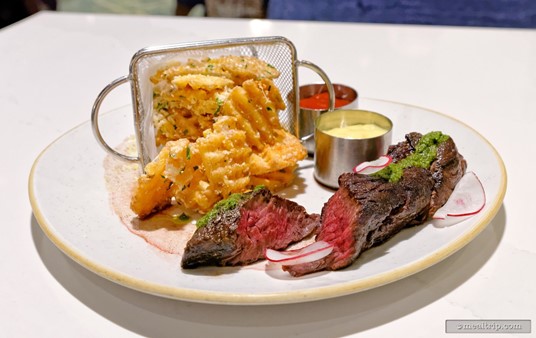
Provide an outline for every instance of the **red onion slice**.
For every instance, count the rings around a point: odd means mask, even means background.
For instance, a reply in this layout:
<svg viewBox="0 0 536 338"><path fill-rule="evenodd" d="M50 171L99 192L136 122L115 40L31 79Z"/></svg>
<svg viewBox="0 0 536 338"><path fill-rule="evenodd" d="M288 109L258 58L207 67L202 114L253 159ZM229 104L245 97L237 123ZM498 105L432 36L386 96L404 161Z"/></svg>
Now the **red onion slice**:
<svg viewBox="0 0 536 338"><path fill-rule="evenodd" d="M469 216L476 214L482 210L486 202L485 192L482 184L474 172L467 172L460 180L446 203L433 215L433 220L447 220L450 218L456 222L463 220Z"/></svg>
<svg viewBox="0 0 536 338"><path fill-rule="evenodd" d="M355 173L364 174L371 174L376 172L384 168L389 165L392 161L391 157L387 155L382 155L377 159L373 161L371 161L363 162L356 166L353 170Z"/></svg>
<svg viewBox="0 0 536 338"><path fill-rule="evenodd" d="M283 265L293 265L306 263L318 260L330 254L334 246L324 241L318 241L297 250L279 251L271 249L267 249L265 253L265 258L271 262Z"/></svg>

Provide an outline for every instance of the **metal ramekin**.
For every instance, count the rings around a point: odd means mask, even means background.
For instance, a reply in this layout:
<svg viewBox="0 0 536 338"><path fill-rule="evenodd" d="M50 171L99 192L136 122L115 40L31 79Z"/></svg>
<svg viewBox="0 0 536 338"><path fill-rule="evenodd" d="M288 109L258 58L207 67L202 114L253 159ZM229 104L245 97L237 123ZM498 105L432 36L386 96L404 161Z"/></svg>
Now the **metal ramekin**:
<svg viewBox="0 0 536 338"><path fill-rule="evenodd" d="M314 175L317 181L326 186L333 188L338 188L338 179L341 174L347 172L351 172L356 165L362 162L374 160L386 153L387 149L391 142L393 125L391 120L385 116L378 113L364 110L336 110L322 114L315 120L315 134ZM331 135L324 132L333 128L361 124L369 124L369 123L378 125L387 131L384 134L370 138L345 138Z"/></svg>
<svg viewBox="0 0 536 338"><path fill-rule="evenodd" d="M314 134L315 126L315 120L323 113L327 112L330 108L322 109L315 109L305 108L300 106L300 113L298 121L299 125L299 135L310 156L314 155L314 140L312 136ZM358 93L353 87L341 84L333 84L334 94L336 99L344 99L350 102L348 104L340 107L334 107L337 109L357 109ZM326 86L323 84L307 84L299 87L299 92L300 100L304 98L308 98L321 93L328 91Z"/></svg>

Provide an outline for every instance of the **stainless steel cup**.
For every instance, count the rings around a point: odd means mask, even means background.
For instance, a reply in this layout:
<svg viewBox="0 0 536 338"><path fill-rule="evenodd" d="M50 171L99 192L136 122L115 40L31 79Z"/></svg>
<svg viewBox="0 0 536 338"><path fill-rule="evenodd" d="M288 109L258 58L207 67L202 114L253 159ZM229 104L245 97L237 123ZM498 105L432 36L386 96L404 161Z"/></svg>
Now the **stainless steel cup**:
<svg viewBox="0 0 536 338"><path fill-rule="evenodd" d="M314 175L317 181L324 185L333 188L338 188L338 179L341 174L347 172L351 172L356 165L362 162L373 160L386 153L387 149L391 142L393 125L390 119L385 116L375 112L360 110L337 110L321 114L315 121ZM386 130L380 135L367 138L360 138L358 134L351 138L334 136L327 133L334 128L352 126L361 124L373 124Z"/></svg>
<svg viewBox="0 0 536 338"><path fill-rule="evenodd" d="M324 109L315 109L305 108L300 106L300 115L298 120L299 128L299 135L302 140L310 156L314 155L314 141L313 137L315 129L315 120L323 113L328 112L328 106ZM336 99L343 99L349 101L349 103L343 106L335 107L337 109L342 109L357 108L357 103L358 93L354 88L341 84L333 84L334 93ZM327 91L327 87L323 84L308 84L299 87L300 100L305 98L309 98L313 96Z"/></svg>

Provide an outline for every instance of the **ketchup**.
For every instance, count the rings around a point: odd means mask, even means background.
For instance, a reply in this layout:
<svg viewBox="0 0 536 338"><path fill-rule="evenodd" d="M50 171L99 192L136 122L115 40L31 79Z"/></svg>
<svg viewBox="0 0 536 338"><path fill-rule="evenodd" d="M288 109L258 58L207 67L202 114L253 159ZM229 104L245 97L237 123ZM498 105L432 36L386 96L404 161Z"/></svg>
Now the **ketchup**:
<svg viewBox="0 0 536 338"><path fill-rule="evenodd" d="M308 109L329 109L329 92L322 92L309 97L300 99L300 107ZM335 108L336 108L350 104L350 100L335 98Z"/></svg>

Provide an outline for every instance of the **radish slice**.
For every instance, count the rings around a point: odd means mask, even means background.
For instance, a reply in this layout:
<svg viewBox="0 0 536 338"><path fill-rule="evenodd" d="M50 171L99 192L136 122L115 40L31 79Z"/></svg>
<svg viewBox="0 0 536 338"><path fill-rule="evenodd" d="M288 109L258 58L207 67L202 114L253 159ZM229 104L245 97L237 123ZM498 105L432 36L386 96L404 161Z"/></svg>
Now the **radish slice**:
<svg viewBox="0 0 536 338"><path fill-rule="evenodd" d="M476 214L482 210L486 202L485 192L482 184L474 172L467 172L460 180L446 203L433 215L433 220L445 220L452 219L449 223L453 224L463 220L470 216Z"/></svg>
<svg viewBox="0 0 536 338"><path fill-rule="evenodd" d="M384 168L389 165L392 161L391 157L387 155L382 155L377 159L373 161L363 162L356 166L353 170L355 173L364 174L371 174L376 172Z"/></svg>
<svg viewBox="0 0 536 338"><path fill-rule="evenodd" d="M293 265L306 263L318 260L325 257L331 253L334 246L324 241L318 241L302 248L296 250L282 251L278 251L271 249L267 249L265 253L265 257L271 262L276 263L283 265Z"/></svg>

